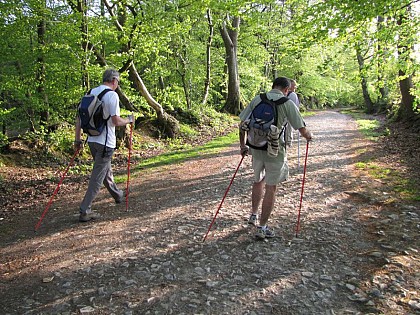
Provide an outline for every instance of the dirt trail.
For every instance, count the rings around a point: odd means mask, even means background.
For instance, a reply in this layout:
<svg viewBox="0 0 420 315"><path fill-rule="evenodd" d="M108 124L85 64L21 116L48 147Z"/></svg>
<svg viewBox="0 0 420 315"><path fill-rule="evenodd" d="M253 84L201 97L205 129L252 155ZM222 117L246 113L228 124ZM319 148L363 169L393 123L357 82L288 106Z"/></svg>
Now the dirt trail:
<svg viewBox="0 0 420 315"><path fill-rule="evenodd" d="M289 151L290 179L279 188L277 201L270 222L277 235L273 240L255 241L253 229L245 223L249 213L252 178L251 159L247 157L241 167L206 242L202 240L240 159L237 144L218 154L212 154L178 164L141 171L132 176L129 212L125 212L125 205L115 205L103 190L94 206L103 217L95 223L81 224L77 222L77 208L83 192L59 195L37 234L33 235L34 217L41 209L28 209L20 224L3 236L0 252L0 314L7 314L321 314L417 314L420 310L418 271L419 263L417 234L419 223L419 208L405 204L395 213L384 205L389 195L385 186L355 172L353 165L361 153L369 152L370 144L360 136L353 121L344 115L329 110L306 119L308 127L313 131L316 140L310 144L299 238L294 238L306 143L302 142L300 148L300 170L297 169L297 141ZM388 226L405 226L388 234Z"/></svg>

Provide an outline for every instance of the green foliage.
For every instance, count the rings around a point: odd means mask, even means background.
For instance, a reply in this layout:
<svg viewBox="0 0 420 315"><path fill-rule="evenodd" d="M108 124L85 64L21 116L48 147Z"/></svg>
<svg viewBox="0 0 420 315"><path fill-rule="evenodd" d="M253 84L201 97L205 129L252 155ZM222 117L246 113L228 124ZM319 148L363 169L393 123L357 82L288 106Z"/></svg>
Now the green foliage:
<svg viewBox="0 0 420 315"><path fill-rule="evenodd" d="M74 126L61 124L61 125L55 132L51 132L46 135L46 141L48 145L48 150L50 153L54 153L54 155L61 154L69 153L72 151L74 138Z"/></svg>
<svg viewBox="0 0 420 315"><path fill-rule="evenodd" d="M81 96L87 89L100 83L104 65L122 70L122 91L139 110L138 115L147 119L156 117L156 110L149 106L137 87L130 83L127 67L131 62L135 65L148 92L169 113L180 110L207 114L208 108L220 110L226 101L227 81L225 48L220 35L220 27L226 16L239 16L241 20L237 51L241 96L245 106L258 92L269 90L274 76L285 76L296 79L299 84L298 92L305 107L312 108L355 106L361 108L365 107L361 91L361 77L366 78L368 92L378 111L398 112L402 97L398 85L401 71L413 77L414 110L419 111L420 100L418 52L397 50L400 46L415 47L419 44L420 19L415 9L409 15L405 9L410 5L410 0L375 0L368 6L349 0L339 1L333 0L308 2L302 0L249 2L244 0L230 1L145 1L109 1L113 11L102 14L98 2L89 2L85 17L69 2L22 1L12 0L0 2L0 51L2 58L0 65L0 99L3 109L0 113L0 120L8 132L0 137L0 145L7 144L9 135L22 134L30 130L45 138L48 132L43 128L64 123L73 124L76 107ZM209 9L214 29L210 59L210 87L207 103L203 107L204 87L206 76L206 50L209 34L209 25L205 15ZM355 54L356 47L361 50L364 60L364 67L359 70ZM189 134L187 126L195 121L184 121L181 116L181 133ZM46 35L41 38L37 31L40 22L46 22ZM60 147L65 147L65 140L50 139ZM82 34L81 29L85 21L87 25L87 34ZM81 46L86 40L91 44L85 51ZM382 88L386 88L388 95L382 96ZM218 125L217 117L213 117L215 129ZM379 24L377 17L382 16L385 20Z"/></svg>
<svg viewBox="0 0 420 315"><path fill-rule="evenodd" d="M186 108L185 103L185 96L182 87L176 86L170 86L166 88L161 90L157 90L156 93L156 98L159 102L163 106L169 111L174 111L176 107L177 108Z"/></svg>
<svg viewBox="0 0 420 315"><path fill-rule="evenodd" d="M188 125L182 124L180 124L180 136L186 138L192 138L198 135L198 132L192 128Z"/></svg>
<svg viewBox="0 0 420 315"><path fill-rule="evenodd" d="M93 164L91 163L89 163L85 160L83 160L83 162L73 165L70 169L69 167L68 174L71 175L87 175L91 173L92 172Z"/></svg>

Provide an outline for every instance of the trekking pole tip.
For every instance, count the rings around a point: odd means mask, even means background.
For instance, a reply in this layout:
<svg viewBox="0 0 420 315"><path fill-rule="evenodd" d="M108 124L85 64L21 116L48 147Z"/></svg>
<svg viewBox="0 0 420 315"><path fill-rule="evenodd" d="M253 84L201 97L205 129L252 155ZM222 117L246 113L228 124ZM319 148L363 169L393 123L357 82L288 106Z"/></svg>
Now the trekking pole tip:
<svg viewBox="0 0 420 315"><path fill-rule="evenodd" d="M293 238L292 241L293 242L297 243L305 241L303 239L298 237L298 235L295 235L297 236Z"/></svg>

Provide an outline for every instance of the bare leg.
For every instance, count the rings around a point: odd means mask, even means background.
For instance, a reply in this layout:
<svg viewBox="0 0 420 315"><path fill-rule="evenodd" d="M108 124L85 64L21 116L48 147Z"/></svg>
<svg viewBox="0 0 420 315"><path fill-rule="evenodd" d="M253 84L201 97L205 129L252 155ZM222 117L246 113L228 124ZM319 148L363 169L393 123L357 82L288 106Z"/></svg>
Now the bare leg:
<svg viewBox="0 0 420 315"><path fill-rule="evenodd" d="M260 220L260 225L262 226L266 225L270 216L274 206L275 200L276 185L266 185L265 189L265 193L262 205L262 212Z"/></svg>
<svg viewBox="0 0 420 315"><path fill-rule="evenodd" d="M256 183L254 182L252 189L252 214L256 214L258 213L258 209L262 199L264 184L264 180L261 181Z"/></svg>

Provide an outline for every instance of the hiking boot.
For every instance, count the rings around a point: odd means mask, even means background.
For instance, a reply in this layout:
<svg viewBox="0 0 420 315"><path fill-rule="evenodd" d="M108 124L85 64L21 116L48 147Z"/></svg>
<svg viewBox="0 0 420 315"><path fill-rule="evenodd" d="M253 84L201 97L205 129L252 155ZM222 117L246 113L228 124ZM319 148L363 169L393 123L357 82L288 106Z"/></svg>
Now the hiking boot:
<svg viewBox="0 0 420 315"><path fill-rule="evenodd" d="M248 220L248 224L256 226L257 224L257 214L251 214Z"/></svg>
<svg viewBox="0 0 420 315"><path fill-rule="evenodd" d="M96 213L92 212L88 213L81 213L79 217L79 222L86 222L97 219L101 216L100 215Z"/></svg>
<svg viewBox="0 0 420 315"><path fill-rule="evenodd" d="M267 225L266 229L264 229L261 227L257 227L257 230L255 235L257 239L273 238L275 235L275 234Z"/></svg>
<svg viewBox="0 0 420 315"><path fill-rule="evenodd" d="M115 203L118 204L119 204L126 200L127 192L128 191L124 191L123 196L120 198L115 200Z"/></svg>

